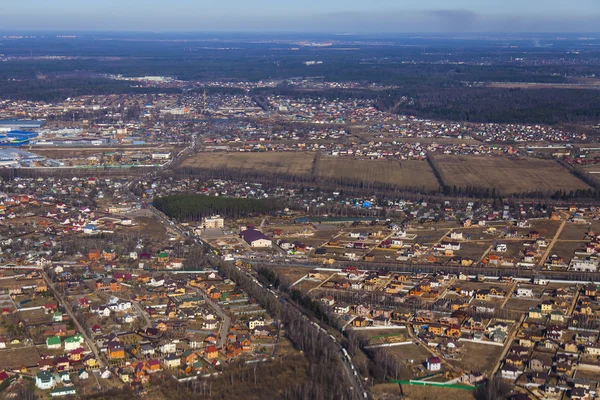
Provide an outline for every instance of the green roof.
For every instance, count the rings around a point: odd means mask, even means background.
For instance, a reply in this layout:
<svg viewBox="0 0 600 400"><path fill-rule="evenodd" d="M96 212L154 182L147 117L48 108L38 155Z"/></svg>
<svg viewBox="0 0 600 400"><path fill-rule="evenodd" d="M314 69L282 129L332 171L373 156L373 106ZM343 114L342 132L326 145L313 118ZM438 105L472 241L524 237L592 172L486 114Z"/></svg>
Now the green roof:
<svg viewBox="0 0 600 400"><path fill-rule="evenodd" d="M47 339L46 341L47 345L59 345L61 344L61 340L60 337L56 336L53 336L48 338Z"/></svg>

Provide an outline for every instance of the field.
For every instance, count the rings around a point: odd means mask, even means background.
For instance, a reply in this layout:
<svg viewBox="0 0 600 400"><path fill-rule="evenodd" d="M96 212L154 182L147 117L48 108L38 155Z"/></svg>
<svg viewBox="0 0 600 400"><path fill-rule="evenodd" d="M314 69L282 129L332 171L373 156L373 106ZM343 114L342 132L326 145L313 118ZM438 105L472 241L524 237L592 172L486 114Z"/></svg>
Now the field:
<svg viewBox="0 0 600 400"><path fill-rule="evenodd" d="M366 182L371 182L393 186L419 189L425 192L439 190L439 185L434 175L432 170L427 162L411 160L406 161L370 160L335 158L330 158L324 157L318 161L317 176L321 178L340 180L346 180Z"/></svg>
<svg viewBox="0 0 600 400"><path fill-rule="evenodd" d="M444 155L435 157L435 162L445 186L461 188L471 187L484 190L488 188L504 195L519 193L527 193L540 192L552 194L559 190L563 190L567 192L574 191L578 189L591 189L588 185L573 175L563 167L553 161L529 158L489 157Z"/></svg>
<svg viewBox="0 0 600 400"><path fill-rule="evenodd" d="M429 386L403 385L401 393L399 385L395 384L387 383L375 385L371 390L374 398L379 400L390 399L399 399L404 398L408 400L419 400L442 399L446 398L456 400L474 400L475 398L474 392L466 390L451 388L433 387Z"/></svg>
<svg viewBox="0 0 600 400"><path fill-rule="evenodd" d="M28 347L24 347L13 349L0 350L0 370L9 370L18 368L24 365L28 367L32 367L36 366L40 358L37 349L32 346Z"/></svg>
<svg viewBox="0 0 600 400"><path fill-rule="evenodd" d="M459 367L467 371L476 371L489 374L502 354L503 347L493 345L476 343L464 342L463 352L464 354L462 359L458 361L451 361L451 363L455 364Z"/></svg>
<svg viewBox="0 0 600 400"><path fill-rule="evenodd" d="M428 162L411 160L406 161L370 160L364 159L322 156L317 159L315 153L297 152L266 152L260 153L240 152L230 153L199 153L187 159L181 163L180 168L195 168L211 170L229 169L247 170L266 173L311 177L322 180L327 182L333 180L340 183L349 182L353 184L361 183L366 186L381 186L405 188L430 192L439 190L439 185Z"/></svg>
<svg viewBox="0 0 600 400"><path fill-rule="evenodd" d="M187 159L181 164L181 168L225 169L253 170L259 172L267 172L277 174L302 175L309 175L313 167L315 155L314 153L288 152L273 152L251 153L241 152L239 153L199 153L194 156Z"/></svg>

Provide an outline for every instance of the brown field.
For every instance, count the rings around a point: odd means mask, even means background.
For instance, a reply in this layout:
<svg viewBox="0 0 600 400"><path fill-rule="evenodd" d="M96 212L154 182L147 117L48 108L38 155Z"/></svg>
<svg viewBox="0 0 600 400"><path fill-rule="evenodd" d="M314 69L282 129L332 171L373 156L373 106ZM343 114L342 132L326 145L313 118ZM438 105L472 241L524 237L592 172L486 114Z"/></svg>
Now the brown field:
<svg viewBox="0 0 600 400"><path fill-rule="evenodd" d="M459 361L450 361L450 362L467 371L475 371L483 373L490 373L496 363L502 354L503 347L493 345L464 342L463 346L464 357Z"/></svg>
<svg viewBox="0 0 600 400"><path fill-rule="evenodd" d="M189 158L182 162L181 167L185 167L209 169L220 169L224 168L254 170L281 174L300 175L309 175L313 167L315 153L289 152L267 152L257 153L241 152L239 153L199 153Z"/></svg>
<svg viewBox="0 0 600 400"><path fill-rule="evenodd" d="M559 190L570 191L580 189L591 189L588 185L573 175L563 167L553 161L530 158L492 157L466 156L443 155L434 157L445 185L459 187L495 188L497 192L507 195L517 193L525 193L540 192L553 193Z"/></svg>
<svg viewBox="0 0 600 400"><path fill-rule="evenodd" d="M23 347L12 349L0 350L0 369L5 370L15 369L24 365L28 367L36 366L40 358L37 349L34 347Z"/></svg>
<svg viewBox="0 0 600 400"><path fill-rule="evenodd" d="M410 160L406 161L370 160L335 158L323 157L319 162L317 173L318 177L330 179L345 179L355 181L371 182L394 186L421 189L424 191L434 191L439 189L439 185L428 163L423 161Z"/></svg>
<svg viewBox="0 0 600 400"><path fill-rule="evenodd" d="M409 400L419 400L442 399L446 398L456 400L475 400L474 392L466 390L451 388L435 387L429 386L403 385L401 393L399 385L390 383L378 384L371 388L372 393L374 398L384 400L399 399L403 398Z"/></svg>
<svg viewBox="0 0 600 400"><path fill-rule="evenodd" d="M391 186L422 190L427 192L439 190L439 185L428 162L411 160L407 161L369 160L322 156L318 161L315 169L315 153L295 152L275 152L253 153L246 152L238 153L199 153L187 159L181 163L181 168L197 168L213 170L225 168L251 170L258 172L264 172L308 177L314 173L315 177L328 181L332 180L354 182L363 182L371 184Z"/></svg>

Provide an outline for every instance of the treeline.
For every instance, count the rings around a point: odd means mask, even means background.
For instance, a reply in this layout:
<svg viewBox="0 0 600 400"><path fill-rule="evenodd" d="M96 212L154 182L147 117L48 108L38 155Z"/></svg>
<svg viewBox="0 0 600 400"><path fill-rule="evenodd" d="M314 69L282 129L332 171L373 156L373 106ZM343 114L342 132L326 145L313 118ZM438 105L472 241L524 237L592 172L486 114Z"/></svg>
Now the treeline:
<svg viewBox="0 0 600 400"><path fill-rule="evenodd" d="M199 221L203 218L216 214L230 218L240 218L252 215L269 213L280 209L280 202L275 199L251 199L211 196L195 194L181 194L155 198L153 204L156 208L164 213L168 216L183 222Z"/></svg>
<svg viewBox="0 0 600 400"><path fill-rule="evenodd" d="M332 190L343 191L348 194L363 195L372 195L375 191L381 196L392 196L416 194L434 194L440 192L428 190L423 186L419 187L410 187L364 179L332 178L319 177L312 174L299 175L246 169L221 168L217 169L205 169L201 167L180 167L176 169L177 176L192 176L196 178L209 180L214 179L241 181L249 181L271 186L281 186L299 189L311 189L320 188L328 191Z"/></svg>
<svg viewBox="0 0 600 400"><path fill-rule="evenodd" d="M132 87L130 82L112 80L101 78L59 78L42 80L38 79L28 79L20 81L5 81L0 83L0 89L1 97L16 100L23 100L52 102L61 101L67 98L88 95L127 94L170 93L180 93L180 89L156 88Z"/></svg>
<svg viewBox="0 0 600 400"><path fill-rule="evenodd" d="M596 107L600 100L600 90L550 88L536 89L525 88L509 89L505 88L456 86L451 88L438 87L434 88L423 87L416 90L409 89L390 93L387 98L379 97L376 102L378 108L400 114L408 114L423 118L445 119L461 121L488 123L492 122L503 123L534 123L547 124L570 123L598 123L600 119L600 108ZM409 101L402 97L409 97Z"/></svg>
<svg viewBox="0 0 600 400"><path fill-rule="evenodd" d="M337 348L327 335L310 323L296 307L286 302L280 302L266 289L258 285L248 273L241 271L229 263L221 263L221 270L226 276L234 281L245 291L267 309L272 316L281 320L285 327L285 332L297 350L301 350L309 361L307 373L308 383L298 384L286 389L285 395L277 398L325 400L336 398L341 400L355 398L352 388L348 383L348 379L341 364L341 355ZM269 274L262 276L268 280L274 278Z"/></svg>
<svg viewBox="0 0 600 400"><path fill-rule="evenodd" d="M600 198L600 193L596 190L590 188L588 189L579 189L567 191L566 190L546 191L535 191L524 193L517 193L509 194L513 198L534 199L538 200L547 199L568 201L566 200L587 199L596 199ZM450 186L446 185L443 189L443 194L448 196L484 199L500 199L504 197L502 193L497 192L495 188L476 186Z"/></svg>

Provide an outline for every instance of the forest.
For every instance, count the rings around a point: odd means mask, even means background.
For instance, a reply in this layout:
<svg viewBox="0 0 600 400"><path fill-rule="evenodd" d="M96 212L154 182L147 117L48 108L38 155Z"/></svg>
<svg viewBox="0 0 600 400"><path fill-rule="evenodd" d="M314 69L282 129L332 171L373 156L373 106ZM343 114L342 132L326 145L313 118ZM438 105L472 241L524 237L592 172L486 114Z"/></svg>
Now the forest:
<svg viewBox="0 0 600 400"><path fill-rule="evenodd" d="M181 222L185 222L200 221L202 218L217 214L229 218L239 218L253 215L269 213L280 209L280 204L278 200L272 199L252 199L221 197L217 197L195 194L182 194L156 198L153 202L154 206L171 218L174 218Z"/></svg>
<svg viewBox="0 0 600 400"><path fill-rule="evenodd" d="M276 38L263 42L247 37L227 38L228 52L221 51L212 38L186 38L193 41L163 41L151 36L142 40L136 35L128 40L97 40L93 37L82 37L70 42L49 38L24 41L1 41L3 56L10 57L0 64L0 94L2 98L44 101L56 101L84 94L177 92L181 89L136 88L127 83L107 79L108 73L129 76L160 75L191 82L187 89L196 90L204 82L278 80L279 86L256 89L253 94L258 97L269 94L306 95L307 91L288 84L293 80L310 80L336 82L359 82L363 89L343 90L311 90L309 94L330 97L354 97L371 99L383 110L423 117L478 122L559 124L564 123L599 123L600 111L597 106L600 92L591 85L574 89L557 86L541 88L511 88L491 87L492 83L540 83L558 85L586 82L597 77L600 52L589 46L574 56L569 52L581 45L576 39L554 41L551 46L541 48L519 41L513 46L496 47L488 41L433 38L389 38L384 42L371 38L362 38L349 49L341 43L315 53L311 48L294 47L294 38ZM323 64L306 67L304 60L318 58ZM387 89L371 88L370 83L386 85ZM515 62L525 56L528 61Z"/></svg>

